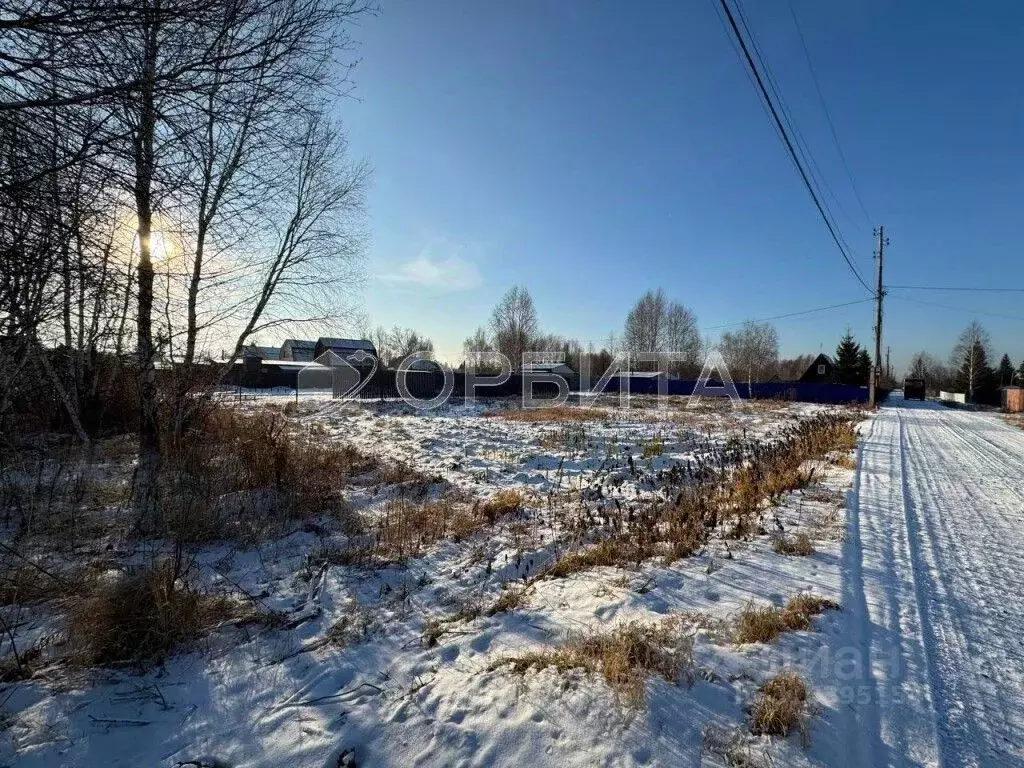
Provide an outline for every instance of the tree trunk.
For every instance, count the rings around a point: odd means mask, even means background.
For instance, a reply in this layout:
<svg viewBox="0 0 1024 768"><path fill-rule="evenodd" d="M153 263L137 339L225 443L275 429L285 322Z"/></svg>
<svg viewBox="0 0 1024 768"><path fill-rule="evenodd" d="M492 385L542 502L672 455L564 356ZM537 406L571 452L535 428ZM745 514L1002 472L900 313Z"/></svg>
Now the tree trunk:
<svg viewBox="0 0 1024 768"><path fill-rule="evenodd" d="M159 531L162 524L157 495L157 478L160 462L160 446L152 326L154 272L151 244L153 218L152 193L155 160L154 155L156 112L155 85L157 49L157 21L148 13L143 25L144 79L138 97L138 126L135 141L135 181L134 188L138 226L139 261L137 274L138 282L137 348L140 398L138 458L135 501L136 523L141 533L151 535Z"/></svg>

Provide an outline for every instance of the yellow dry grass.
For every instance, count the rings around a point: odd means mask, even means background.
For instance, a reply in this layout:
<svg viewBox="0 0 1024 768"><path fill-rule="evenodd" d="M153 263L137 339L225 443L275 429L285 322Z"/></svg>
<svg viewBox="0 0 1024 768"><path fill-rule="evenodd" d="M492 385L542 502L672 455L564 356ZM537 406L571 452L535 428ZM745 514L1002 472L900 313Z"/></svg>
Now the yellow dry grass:
<svg viewBox="0 0 1024 768"><path fill-rule="evenodd" d="M807 743L806 713L808 690L802 680L792 672L783 672L761 686L758 697L750 711L750 729L755 734L775 735L785 737L793 730L800 731L805 747Z"/></svg>
<svg viewBox="0 0 1024 768"><path fill-rule="evenodd" d="M738 643L770 643L784 632L808 630L811 626L811 619L827 610L838 609L838 605L830 600L805 593L801 593L790 600L783 609L770 605L760 606L750 603L738 616L734 639Z"/></svg>
<svg viewBox="0 0 1024 768"><path fill-rule="evenodd" d="M521 674L532 668L553 667L562 672L572 669L583 669L589 672L600 672L609 686L619 699L632 706L642 706L647 678L655 674L674 684L693 682L693 636L687 633L688 625L680 616L674 616L652 623L637 621L624 622L609 630L593 630L570 634L564 643L556 648L532 652L504 659L494 664L492 668L508 665L514 673Z"/></svg>
<svg viewBox="0 0 1024 768"><path fill-rule="evenodd" d="M194 641L233 614L236 604L224 597L208 595L191 589L178 578L168 562L152 567L143 568L115 579L99 582L71 611L68 626L68 638L73 660L84 665L107 665L128 662L142 663L161 660L178 647Z"/></svg>
<svg viewBox="0 0 1024 768"><path fill-rule="evenodd" d="M809 556L815 553L815 549L812 540L807 534L801 532L792 537L784 535L776 536L773 541L773 548L775 552L779 554L799 556Z"/></svg>

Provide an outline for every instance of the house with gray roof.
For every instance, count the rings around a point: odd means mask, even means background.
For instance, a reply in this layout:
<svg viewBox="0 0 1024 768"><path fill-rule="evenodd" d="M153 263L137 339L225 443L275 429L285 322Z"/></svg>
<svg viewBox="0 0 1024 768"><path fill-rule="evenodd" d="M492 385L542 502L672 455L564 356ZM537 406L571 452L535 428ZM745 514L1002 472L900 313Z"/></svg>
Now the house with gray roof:
<svg viewBox="0 0 1024 768"><path fill-rule="evenodd" d="M352 365L358 368L372 368L377 358L377 350L371 341L363 339L335 338L330 337L322 337L317 340L314 351L314 359L318 359L327 352L331 352L345 360Z"/></svg>
<svg viewBox="0 0 1024 768"><path fill-rule="evenodd" d="M313 362L315 355L316 342L311 340L291 339L286 339L283 343L280 349L280 359L285 360L291 360L299 362Z"/></svg>

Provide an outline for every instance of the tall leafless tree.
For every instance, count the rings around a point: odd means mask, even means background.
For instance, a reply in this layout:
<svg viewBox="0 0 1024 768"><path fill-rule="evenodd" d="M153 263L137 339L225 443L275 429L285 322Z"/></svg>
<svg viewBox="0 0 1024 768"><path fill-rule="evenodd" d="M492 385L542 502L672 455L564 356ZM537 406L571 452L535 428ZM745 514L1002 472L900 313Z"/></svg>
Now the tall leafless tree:
<svg viewBox="0 0 1024 768"><path fill-rule="evenodd" d="M538 332L538 318L532 298L525 287L517 285L507 291L493 310L490 323L494 339L494 345L497 351L508 357L514 369L520 368L523 364L524 356Z"/></svg>
<svg viewBox="0 0 1024 768"><path fill-rule="evenodd" d="M722 334L719 347L723 357L733 376L741 374L747 383L749 396L753 383L760 380L767 372L777 370L778 360L778 341L776 329L769 323L759 323L747 320L739 330Z"/></svg>
<svg viewBox="0 0 1024 768"><path fill-rule="evenodd" d="M640 363L641 367L662 367L674 375L684 375L698 372L701 343L695 314L681 303L667 300L662 289L648 291L635 303L626 318L623 339L624 348L632 355L654 356L655 359ZM656 359L663 356L664 360Z"/></svg>
<svg viewBox="0 0 1024 768"><path fill-rule="evenodd" d="M989 385L992 372L988 362L991 355L991 341L987 330L976 321L972 321L964 330L959 337L951 355L951 366L955 372L957 384L967 390L968 402L975 402L979 391Z"/></svg>

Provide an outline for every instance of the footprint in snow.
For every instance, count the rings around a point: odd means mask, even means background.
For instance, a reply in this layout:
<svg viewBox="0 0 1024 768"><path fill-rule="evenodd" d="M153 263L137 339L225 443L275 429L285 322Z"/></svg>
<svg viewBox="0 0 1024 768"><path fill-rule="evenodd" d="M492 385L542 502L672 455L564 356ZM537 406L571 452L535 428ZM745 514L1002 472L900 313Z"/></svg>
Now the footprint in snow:
<svg viewBox="0 0 1024 768"><path fill-rule="evenodd" d="M492 640L492 635L488 634L484 634L475 638L471 641L470 646L473 650L479 653L484 653L489 650Z"/></svg>

